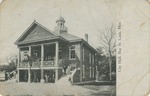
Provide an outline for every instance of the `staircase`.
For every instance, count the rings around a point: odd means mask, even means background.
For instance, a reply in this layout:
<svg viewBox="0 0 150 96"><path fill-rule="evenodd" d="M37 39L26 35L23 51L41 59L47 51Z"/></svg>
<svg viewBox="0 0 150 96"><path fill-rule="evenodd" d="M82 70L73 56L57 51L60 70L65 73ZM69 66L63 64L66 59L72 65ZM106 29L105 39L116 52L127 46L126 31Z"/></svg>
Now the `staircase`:
<svg viewBox="0 0 150 96"><path fill-rule="evenodd" d="M67 84L67 83L71 84L69 83L75 83L80 82L80 69L75 69L71 71L70 70L70 66L68 66L68 68L66 70L66 74L63 74L61 78L57 81L55 82L58 83L62 82Z"/></svg>

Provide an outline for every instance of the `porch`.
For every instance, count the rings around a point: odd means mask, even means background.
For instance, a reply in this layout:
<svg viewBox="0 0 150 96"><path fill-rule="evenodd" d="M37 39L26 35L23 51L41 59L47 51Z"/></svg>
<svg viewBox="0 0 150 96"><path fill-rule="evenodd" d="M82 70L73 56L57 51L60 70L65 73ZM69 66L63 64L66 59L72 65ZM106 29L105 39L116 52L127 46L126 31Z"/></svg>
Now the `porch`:
<svg viewBox="0 0 150 96"><path fill-rule="evenodd" d="M38 69L34 69L30 71L30 73L29 72L28 70L19 70L19 74L20 72L19 77L19 81L22 82L27 82L36 83L41 82L41 77L43 79L45 83L55 83L55 79L56 81L55 76L56 75L55 72L57 70L53 69L44 69L42 70ZM29 77L29 73L30 75L30 77ZM31 79L29 81L29 78Z"/></svg>
<svg viewBox="0 0 150 96"><path fill-rule="evenodd" d="M38 45L32 45L21 47L19 49L19 56L18 60L19 60L18 68L25 68L34 67L32 68L41 67L62 67L62 51L61 53L62 46L59 46L61 45L57 42L53 42L55 43L42 44Z"/></svg>
<svg viewBox="0 0 150 96"><path fill-rule="evenodd" d="M64 57L62 57L62 48L66 50L67 50L67 46L62 45L64 44L59 44L59 42L50 42L52 43L47 43L34 45L24 46L19 48L18 64L17 69L18 67L18 82L20 82L20 80L23 80L25 82L31 82L35 80L32 80L35 75L32 75L36 73L38 74L37 82L42 82L46 81L45 76L45 70L49 71L53 70L54 71L53 74L55 74L53 79L56 79L53 81L57 81L59 78L61 74L61 69L62 71ZM37 72L33 73L34 70L38 70ZM24 74L25 69L26 71ZM21 79L24 78L27 78L25 79ZM22 72L24 73L19 73ZM52 76L47 76L50 77ZM66 52L65 50L64 52ZM23 74L23 77L22 76Z"/></svg>

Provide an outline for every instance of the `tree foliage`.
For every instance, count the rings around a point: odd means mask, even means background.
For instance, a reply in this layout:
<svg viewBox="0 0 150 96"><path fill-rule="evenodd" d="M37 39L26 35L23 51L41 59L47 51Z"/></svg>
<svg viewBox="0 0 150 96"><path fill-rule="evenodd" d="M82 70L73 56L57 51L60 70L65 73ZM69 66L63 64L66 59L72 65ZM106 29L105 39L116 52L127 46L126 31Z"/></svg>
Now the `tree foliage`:
<svg viewBox="0 0 150 96"><path fill-rule="evenodd" d="M8 64L7 66L3 66L2 70L4 71L5 69L6 72L10 72L17 69L17 55L15 55L13 56L7 57L6 60Z"/></svg>
<svg viewBox="0 0 150 96"><path fill-rule="evenodd" d="M116 53L115 54L116 50L116 34L114 25L112 24L111 26L106 28L104 31L100 32L99 37L100 45L97 49L98 54L97 55L98 64L99 78L101 80L115 80L116 76L116 55L115 57Z"/></svg>

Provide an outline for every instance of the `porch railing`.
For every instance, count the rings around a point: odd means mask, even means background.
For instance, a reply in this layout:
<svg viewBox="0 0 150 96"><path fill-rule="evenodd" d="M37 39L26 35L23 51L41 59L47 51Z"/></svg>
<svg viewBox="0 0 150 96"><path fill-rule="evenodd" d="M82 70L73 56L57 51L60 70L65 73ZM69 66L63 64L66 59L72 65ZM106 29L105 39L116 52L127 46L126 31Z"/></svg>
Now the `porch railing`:
<svg viewBox="0 0 150 96"><path fill-rule="evenodd" d="M51 67L56 66L55 61L56 60L52 60L50 61L43 61L43 66L41 66L41 61L33 61L32 63L32 67L41 67L39 66L44 67ZM22 68L28 68L29 67L29 63L27 62L20 62L20 63L19 67ZM59 67L62 67L63 60L61 59L59 59L58 64Z"/></svg>
<svg viewBox="0 0 150 96"><path fill-rule="evenodd" d="M32 62L32 67L40 67L41 63L41 61L36 61Z"/></svg>
<svg viewBox="0 0 150 96"><path fill-rule="evenodd" d="M20 67L21 68L25 68L29 67L29 62L20 62L19 68ZM36 61L32 62L32 67L40 67L41 63L40 61Z"/></svg>
<svg viewBox="0 0 150 96"><path fill-rule="evenodd" d="M43 63L43 67L50 67L55 65L55 64L54 60L50 60L52 61L44 61Z"/></svg>
<svg viewBox="0 0 150 96"><path fill-rule="evenodd" d="M56 66L55 61L56 60L53 60L49 61L44 61L43 63L43 67L47 67ZM59 67L63 66L62 65L62 61L63 60L59 59L58 64Z"/></svg>
<svg viewBox="0 0 150 96"><path fill-rule="evenodd" d="M20 62L20 63L19 67L23 68L27 68L29 64L27 63L29 62Z"/></svg>

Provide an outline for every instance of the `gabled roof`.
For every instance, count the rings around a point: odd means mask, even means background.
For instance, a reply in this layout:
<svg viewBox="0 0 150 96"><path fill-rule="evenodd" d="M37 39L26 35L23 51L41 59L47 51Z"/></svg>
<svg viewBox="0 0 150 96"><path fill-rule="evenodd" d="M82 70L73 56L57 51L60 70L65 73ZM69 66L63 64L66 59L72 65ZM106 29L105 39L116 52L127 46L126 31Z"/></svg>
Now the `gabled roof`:
<svg viewBox="0 0 150 96"><path fill-rule="evenodd" d="M15 43L15 44L19 45L17 44L27 43L39 41L49 40L58 38L59 36L55 33L48 29L42 25L35 21L34 21L25 31L17 40Z"/></svg>

